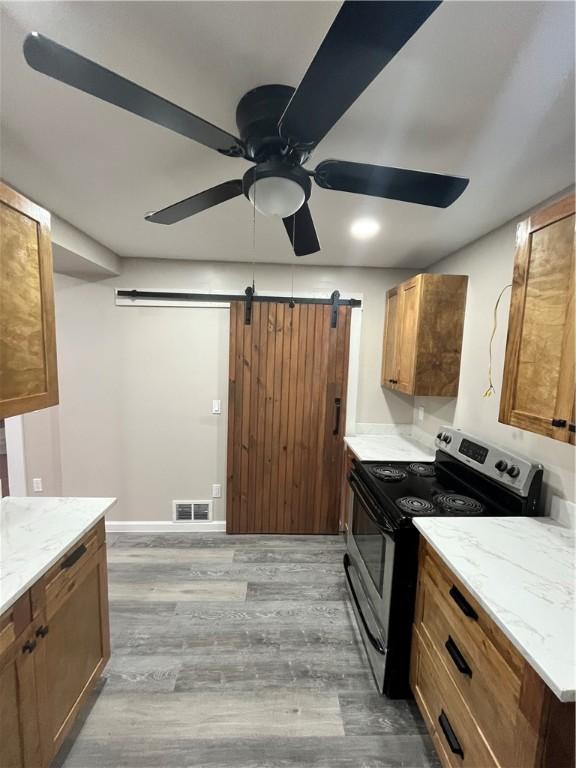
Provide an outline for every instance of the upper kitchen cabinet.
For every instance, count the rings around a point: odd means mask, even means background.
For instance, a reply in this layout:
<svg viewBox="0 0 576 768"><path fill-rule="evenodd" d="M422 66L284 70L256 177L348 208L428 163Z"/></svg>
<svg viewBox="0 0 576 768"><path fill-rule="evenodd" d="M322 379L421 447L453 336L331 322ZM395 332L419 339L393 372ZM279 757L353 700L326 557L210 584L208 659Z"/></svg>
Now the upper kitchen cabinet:
<svg viewBox="0 0 576 768"><path fill-rule="evenodd" d="M387 292L382 368L382 386L411 395L426 396L456 396L458 388L463 328L468 277L457 275L419 274Z"/></svg>
<svg viewBox="0 0 576 768"><path fill-rule="evenodd" d="M49 213L0 182L0 419L55 405L58 401L58 394L50 223Z"/></svg>
<svg viewBox="0 0 576 768"><path fill-rule="evenodd" d="M517 242L499 420L504 423L567 442L574 442L575 355L574 350L574 264L575 198L572 194L533 215L518 225Z"/></svg>

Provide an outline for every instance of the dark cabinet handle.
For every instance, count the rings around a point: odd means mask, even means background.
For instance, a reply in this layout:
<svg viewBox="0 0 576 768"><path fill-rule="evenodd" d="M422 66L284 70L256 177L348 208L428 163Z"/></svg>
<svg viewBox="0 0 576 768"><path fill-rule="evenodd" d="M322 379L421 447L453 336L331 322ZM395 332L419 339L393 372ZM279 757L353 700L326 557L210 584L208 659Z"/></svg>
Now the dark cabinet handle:
<svg viewBox="0 0 576 768"><path fill-rule="evenodd" d="M472 671L453 639L450 635L445 643L445 647L459 672L472 678Z"/></svg>
<svg viewBox="0 0 576 768"><path fill-rule="evenodd" d="M41 625L36 631L36 637L40 638L44 638L49 632L49 627L46 625Z"/></svg>
<svg viewBox="0 0 576 768"><path fill-rule="evenodd" d="M569 431L569 432L573 433L576 432L576 424L572 423L570 423L568 427Z"/></svg>
<svg viewBox="0 0 576 768"><path fill-rule="evenodd" d="M335 425L333 431L333 435L339 435L340 426L341 404L341 398L337 397L334 402L335 402Z"/></svg>
<svg viewBox="0 0 576 768"><path fill-rule="evenodd" d="M398 383L399 382L395 379L389 379L388 382L394 384Z"/></svg>
<svg viewBox="0 0 576 768"><path fill-rule="evenodd" d="M36 647L37 643L35 642L37 641L32 639L25 642L22 648L22 652L25 653L32 653Z"/></svg>
<svg viewBox="0 0 576 768"><path fill-rule="evenodd" d="M443 709L440 714L438 721L452 753L459 755L463 760L464 756L464 753L460 744Z"/></svg>
<svg viewBox="0 0 576 768"><path fill-rule="evenodd" d="M478 620L478 615L462 594L457 587L453 585L449 592L450 595L454 601L458 606L463 613L468 617L474 620Z"/></svg>
<svg viewBox="0 0 576 768"><path fill-rule="evenodd" d="M552 418L551 423L553 427L561 428L565 428L567 425L567 421L564 419L553 419Z"/></svg>
<svg viewBox="0 0 576 768"><path fill-rule="evenodd" d="M82 544L75 550L63 561L61 565L61 569L67 569L71 567L85 554L87 550L86 545Z"/></svg>

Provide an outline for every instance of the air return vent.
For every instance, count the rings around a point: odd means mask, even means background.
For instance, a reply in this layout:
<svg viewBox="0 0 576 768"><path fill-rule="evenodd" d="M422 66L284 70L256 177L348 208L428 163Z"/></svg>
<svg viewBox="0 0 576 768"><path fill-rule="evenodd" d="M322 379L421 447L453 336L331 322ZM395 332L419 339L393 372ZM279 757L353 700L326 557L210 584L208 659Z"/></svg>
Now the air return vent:
<svg viewBox="0 0 576 768"><path fill-rule="evenodd" d="M206 501L180 500L175 500L173 503L173 519L177 522L191 522L208 521L212 520L212 503L210 500Z"/></svg>

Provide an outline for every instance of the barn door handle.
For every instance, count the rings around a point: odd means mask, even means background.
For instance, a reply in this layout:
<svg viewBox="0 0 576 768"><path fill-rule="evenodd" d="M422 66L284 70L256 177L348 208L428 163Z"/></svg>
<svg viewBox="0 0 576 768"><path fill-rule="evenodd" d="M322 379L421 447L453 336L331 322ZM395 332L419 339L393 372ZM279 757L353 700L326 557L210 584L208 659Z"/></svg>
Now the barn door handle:
<svg viewBox="0 0 576 768"><path fill-rule="evenodd" d="M341 401L341 398L337 397L334 402L335 402L335 425L333 431L333 435L338 435L340 428Z"/></svg>

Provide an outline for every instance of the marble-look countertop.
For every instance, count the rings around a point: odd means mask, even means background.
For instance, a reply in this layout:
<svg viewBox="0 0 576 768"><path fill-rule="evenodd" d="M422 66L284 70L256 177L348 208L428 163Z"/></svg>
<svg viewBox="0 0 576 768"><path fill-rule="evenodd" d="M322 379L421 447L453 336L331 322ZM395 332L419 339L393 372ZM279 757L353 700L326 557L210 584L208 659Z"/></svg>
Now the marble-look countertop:
<svg viewBox="0 0 576 768"><path fill-rule="evenodd" d="M0 505L0 615L6 610L27 590L70 548L97 522L117 500L113 498L96 498L4 497Z"/></svg>
<svg viewBox="0 0 576 768"><path fill-rule="evenodd" d="M424 461L434 461L436 451L409 434L392 433L390 434L362 434L348 436L344 438L346 444L360 461L407 461L411 462Z"/></svg>
<svg viewBox="0 0 576 768"><path fill-rule="evenodd" d="M424 537L561 701L574 701L576 688L575 585L575 532L545 518L475 518L415 518L414 523Z"/></svg>

